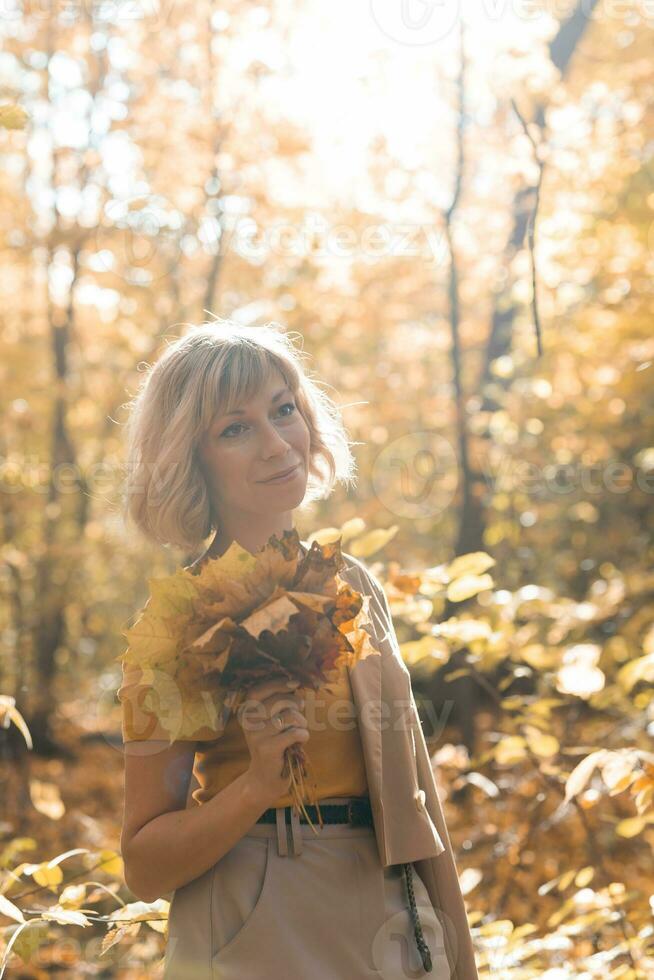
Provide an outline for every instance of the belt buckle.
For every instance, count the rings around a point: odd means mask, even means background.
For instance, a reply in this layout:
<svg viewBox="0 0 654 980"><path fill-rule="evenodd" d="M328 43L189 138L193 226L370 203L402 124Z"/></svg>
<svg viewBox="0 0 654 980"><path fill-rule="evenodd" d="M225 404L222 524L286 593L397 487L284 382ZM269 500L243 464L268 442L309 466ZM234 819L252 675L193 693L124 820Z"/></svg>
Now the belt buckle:
<svg viewBox="0 0 654 980"><path fill-rule="evenodd" d="M353 812L354 801L350 800L347 803L347 820L350 824L354 823Z"/></svg>

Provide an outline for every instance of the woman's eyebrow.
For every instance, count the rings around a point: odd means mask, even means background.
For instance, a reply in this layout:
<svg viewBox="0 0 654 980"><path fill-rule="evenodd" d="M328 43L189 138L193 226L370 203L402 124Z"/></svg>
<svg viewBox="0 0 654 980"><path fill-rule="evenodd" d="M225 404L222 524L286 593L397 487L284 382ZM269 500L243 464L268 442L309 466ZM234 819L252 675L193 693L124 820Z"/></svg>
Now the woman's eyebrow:
<svg viewBox="0 0 654 980"><path fill-rule="evenodd" d="M286 386L279 390L271 399L271 404L273 404L279 400L287 391L292 394L291 389ZM245 410L241 409L235 409L231 411L224 413L222 417L226 417L234 415L241 415L245 414Z"/></svg>

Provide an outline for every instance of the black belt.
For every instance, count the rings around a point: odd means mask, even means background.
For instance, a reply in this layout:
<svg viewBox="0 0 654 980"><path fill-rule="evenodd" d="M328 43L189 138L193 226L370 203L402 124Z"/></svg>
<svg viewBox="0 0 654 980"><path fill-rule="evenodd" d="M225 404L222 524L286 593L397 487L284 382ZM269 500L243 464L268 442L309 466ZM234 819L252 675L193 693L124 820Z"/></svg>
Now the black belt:
<svg viewBox="0 0 654 980"><path fill-rule="evenodd" d="M320 811L324 824L344 823L356 826L373 826L372 810L369 798L354 798L345 804L333 804L319 803ZM276 820L276 808L267 808L256 823L274 824ZM319 823L316 805L306 804L304 805L313 823ZM299 822L305 824L309 823L301 810L299 816ZM290 813L290 807L285 807L286 822L289 823Z"/></svg>
<svg viewBox="0 0 654 980"><path fill-rule="evenodd" d="M354 826L374 826L371 806L369 798L354 798L344 804L319 804L323 822L327 824L350 824ZM409 900L409 913L413 924L416 943L426 973L432 971L432 961L430 951L423 934L416 905L412 879L412 862L402 864ZM277 808L272 807L265 810L256 823L275 824ZM318 821L317 807L311 804L304 804L313 823ZM307 825L308 821L301 810L298 821ZM290 809L288 805L285 809L285 820L288 824L290 817Z"/></svg>

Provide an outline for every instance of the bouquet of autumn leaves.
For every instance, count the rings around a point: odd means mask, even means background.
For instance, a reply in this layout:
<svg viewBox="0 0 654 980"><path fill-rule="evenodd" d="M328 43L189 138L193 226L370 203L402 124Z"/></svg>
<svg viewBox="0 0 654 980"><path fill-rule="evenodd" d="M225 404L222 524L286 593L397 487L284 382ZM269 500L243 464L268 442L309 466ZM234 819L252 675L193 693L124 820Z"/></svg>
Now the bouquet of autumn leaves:
<svg viewBox="0 0 654 980"><path fill-rule="evenodd" d="M197 570L179 568L171 576L149 579L150 595L136 623L123 634L130 645L121 658L125 667L138 667L149 694L153 693L158 722L172 740L219 736L229 713L247 699L248 691L262 682L294 680L315 690L330 682L344 662L351 665L375 651L365 628L368 600L337 575L343 564L340 539L321 545L315 540L307 554L303 554L296 529L272 536L254 556L235 541L222 556L206 560ZM303 746L298 744L286 749L284 775L290 775L292 799L314 828L304 805L309 762Z"/></svg>

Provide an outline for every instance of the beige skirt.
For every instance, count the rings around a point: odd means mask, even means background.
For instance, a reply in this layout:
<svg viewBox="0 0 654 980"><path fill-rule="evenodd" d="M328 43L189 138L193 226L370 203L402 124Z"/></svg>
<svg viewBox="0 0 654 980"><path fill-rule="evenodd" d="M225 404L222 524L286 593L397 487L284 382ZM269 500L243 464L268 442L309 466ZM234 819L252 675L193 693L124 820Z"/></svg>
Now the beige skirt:
<svg viewBox="0 0 654 980"><path fill-rule="evenodd" d="M374 828L325 823L322 828L301 824L292 808L277 808L278 824L255 824L222 858L202 875L173 892L169 915L163 980L380 980L407 980L428 975L435 980L450 977L441 924L418 873L412 875L416 904L424 937L431 951L433 970L426 974L416 945L402 865L382 868ZM348 797L331 797L320 802L345 802ZM287 810L291 826L284 824Z"/></svg>

